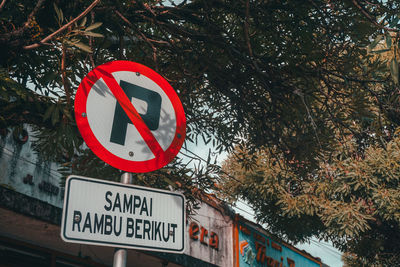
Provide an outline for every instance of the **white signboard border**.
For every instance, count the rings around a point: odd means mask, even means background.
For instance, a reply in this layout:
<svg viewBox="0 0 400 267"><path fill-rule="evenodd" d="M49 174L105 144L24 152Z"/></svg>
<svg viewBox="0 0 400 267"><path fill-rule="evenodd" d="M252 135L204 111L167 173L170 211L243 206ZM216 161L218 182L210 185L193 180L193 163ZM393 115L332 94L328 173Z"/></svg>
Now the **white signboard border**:
<svg viewBox="0 0 400 267"><path fill-rule="evenodd" d="M65 187L64 205L63 206L61 226L61 237L63 241L73 243L114 247L152 251L161 252L174 253L178 253L182 254L185 250L185 232L186 226L185 221L186 207L186 203L184 195L179 193L163 190L134 185L120 183L92 178L76 175L71 175L67 177ZM72 238L66 236L66 230L67 230L65 226L68 218L68 208L70 192L70 184L72 180L82 180L87 182L103 184L112 186L117 187L121 187L144 191L163 194L172 195L182 198L182 243L182 248L180 249L165 248L131 244L112 242L91 240L79 238Z"/></svg>

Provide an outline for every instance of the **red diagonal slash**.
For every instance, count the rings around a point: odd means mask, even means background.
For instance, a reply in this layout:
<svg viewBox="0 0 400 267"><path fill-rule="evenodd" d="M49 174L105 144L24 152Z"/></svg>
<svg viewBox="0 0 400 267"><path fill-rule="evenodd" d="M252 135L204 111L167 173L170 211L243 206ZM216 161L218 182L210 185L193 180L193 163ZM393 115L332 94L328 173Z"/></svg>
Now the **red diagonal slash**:
<svg viewBox="0 0 400 267"><path fill-rule="evenodd" d="M99 68L94 69L95 74L97 77L101 77L117 100L131 121L136 127L142 137L152 152L156 157L163 157L164 151L156 139L135 108L130 100L115 79L112 74L98 67Z"/></svg>

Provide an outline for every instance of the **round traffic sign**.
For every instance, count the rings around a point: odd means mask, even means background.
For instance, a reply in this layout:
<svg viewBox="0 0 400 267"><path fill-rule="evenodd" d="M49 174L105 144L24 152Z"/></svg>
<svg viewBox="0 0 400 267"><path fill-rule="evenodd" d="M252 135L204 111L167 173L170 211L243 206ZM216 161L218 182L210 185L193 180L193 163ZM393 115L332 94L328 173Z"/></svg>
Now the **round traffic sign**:
<svg viewBox="0 0 400 267"><path fill-rule="evenodd" d="M78 89L75 98L75 116L78 128L88 147L101 159L113 167L126 171L138 173L154 171L168 164L178 153L184 141L186 133L186 120L183 107L177 94L168 82L160 75L151 69L141 64L128 61L112 61L99 66L94 69L85 76Z"/></svg>

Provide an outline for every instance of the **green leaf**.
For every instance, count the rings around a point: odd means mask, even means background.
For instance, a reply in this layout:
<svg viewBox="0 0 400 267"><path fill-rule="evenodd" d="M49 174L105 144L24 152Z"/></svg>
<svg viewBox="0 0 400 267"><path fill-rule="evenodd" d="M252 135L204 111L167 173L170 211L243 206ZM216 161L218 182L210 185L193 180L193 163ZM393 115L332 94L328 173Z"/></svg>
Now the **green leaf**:
<svg viewBox="0 0 400 267"><path fill-rule="evenodd" d="M368 52L371 52L376 46L384 37L383 35L378 35L375 39L367 48Z"/></svg>
<svg viewBox="0 0 400 267"><path fill-rule="evenodd" d="M390 49L392 45L392 39L390 33L387 33L386 36L386 44L388 49Z"/></svg>
<svg viewBox="0 0 400 267"><path fill-rule="evenodd" d="M59 106L57 105L55 110L56 111L52 112L52 116L51 120L53 127L59 120Z"/></svg>
<svg viewBox="0 0 400 267"><path fill-rule="evenodd" d="M85 35L93 37L103 37L105 36L99 33L96 33L88 31L85 31L84 34Z"/></svg>
<svg viewBox="0 0 400 267"><path fill-rule="evenodd" d="M375 53L378 54L390 51L390 49L381 49L383 50L379 50L371 51L371 53Z"/></svg>
<svg viewBox="0 0 400 267"><path fill-rule="evenodd" d="M55 108L55 105L51 105L46 111L43 118L43 121L45 121L50 118L50 116L53 112Z"/></svg>
<svg viewBox="0 0 400 267"><path fill-rule="evenodd" d="M61 24L63 20L63 14L62 10L58 8L56 4L54 2L54 8L58 19Z"/></svg>
<svg viewBox="0 0 400 267"><path fill-rule="evenodd" d="M177 186L176 185L173 181L166 177L163 177L164 181L166 182L173 187Z"/></svg>
<svg viewBox="0 0 400 267"><path fill-rule="evenodd" d="M396 85L399 83L399 68L398 63L395 57L393 57L390 63L390 69L391 75L393 80Z"/></svg>
<svg viewBox="0 0 400 267"><path fill-rule="evenodd" d="M399 17L394 18L393 20L389 25L390 28L392 28L396 26L399 21Z"/></svg>
<svg viewBox="0 0 400 267"><path fill-rule="evenodd" d="M85 26L87 21L87 17L84 17L81 22L80 25L82 27L84 27Z"/></svg>
<svg viewBox="0 0 400 267"><path fill-rule="evenodd" d="M102 25L102 22L97 22L93 24L86 28L85 31L90 31L99 27Z"/></svg>
<svg viewBox="0 0 400 267"><path fill-rule="evenodd" d="M84 51L89 52L87 53L92 53L92 52L91 48L87 45L83 43L79 42L77 43L72 43L72 45L73 45Z"/></svg>

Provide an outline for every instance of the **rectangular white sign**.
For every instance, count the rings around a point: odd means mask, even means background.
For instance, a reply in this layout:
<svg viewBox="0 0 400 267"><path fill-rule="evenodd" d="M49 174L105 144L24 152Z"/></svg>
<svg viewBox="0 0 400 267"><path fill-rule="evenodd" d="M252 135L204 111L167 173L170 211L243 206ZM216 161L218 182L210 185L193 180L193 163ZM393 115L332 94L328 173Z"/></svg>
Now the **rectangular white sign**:
<svg viewBox="0 0 400 267"><path fill-rule="evenodd" d="M174 192L113 182L78 176L73 175L67 178L65 190L64 205L61 228L61 238L67 242L128 248L175 253L183 253L184 249L185 217L185 199L183 195Z"/></svg>

